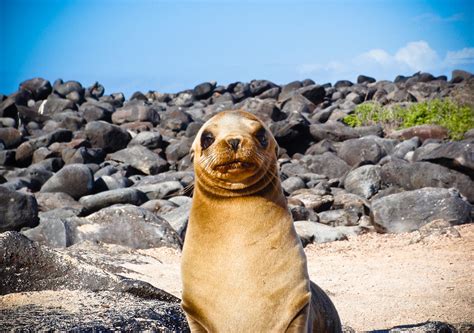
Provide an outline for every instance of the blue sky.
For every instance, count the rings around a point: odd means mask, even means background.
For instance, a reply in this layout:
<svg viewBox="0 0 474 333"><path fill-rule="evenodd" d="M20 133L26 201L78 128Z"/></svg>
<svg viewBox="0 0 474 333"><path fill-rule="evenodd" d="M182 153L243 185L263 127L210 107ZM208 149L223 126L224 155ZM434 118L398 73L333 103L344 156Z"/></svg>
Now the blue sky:
<svg viewBox="0 0 474 333"><path fill-rule="evenodd" d="M398 74L408 75L420 70L438 75L451 73L452 69L459 68L474 72L474 1L361 0L289 1L270 0L250 1L219 1L85 0L79 1L57 0L0 0L0 92L6 94L14 92L22 80L38 76L53 81L57 78L80 81L85 87L97 81L104 85L107 93L122 91L128 96L135 91L157 90L163 92L176 92L193 87L200 82L215 80L220 84L257 79L268 79L280 84L299 79L311 78L319 83L334 82L339 79L356 80L358 74L365 74L380 79L393 79Z"/></svg>

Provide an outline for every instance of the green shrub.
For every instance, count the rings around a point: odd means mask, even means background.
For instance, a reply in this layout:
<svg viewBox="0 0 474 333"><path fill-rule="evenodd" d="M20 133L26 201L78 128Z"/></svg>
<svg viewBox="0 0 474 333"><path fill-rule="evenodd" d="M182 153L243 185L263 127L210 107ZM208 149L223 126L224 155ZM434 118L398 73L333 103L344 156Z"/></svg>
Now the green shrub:
<svg viewBox="0 0 474 333"><path fill-rule="evenodd" d="M343 121L347 124L353 127L358 126L364 126L377 124L381 124L386 131L426 124L434 124L442 126L449 130L450 138L454 140L462 139L465 132L474 127L474 111L471 107L459 105L448 99L435 99L433 100L410 104L407 106L397 105L383 106L377 103L371 102L364 103L357 106L354 113L345 117Z"/></svg>

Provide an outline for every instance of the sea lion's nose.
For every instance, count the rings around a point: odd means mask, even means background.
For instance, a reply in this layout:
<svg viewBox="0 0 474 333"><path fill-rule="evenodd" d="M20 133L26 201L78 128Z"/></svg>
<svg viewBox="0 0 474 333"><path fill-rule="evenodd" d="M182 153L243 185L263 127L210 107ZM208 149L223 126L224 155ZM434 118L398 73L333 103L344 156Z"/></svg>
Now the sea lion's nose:
<svg viewBox="0 0 474 333"><path fill-rule="evenodd" d="M226 140L230 147L236 152L238 150L241 140L242 139L236 138L230 138Z"/></svg>

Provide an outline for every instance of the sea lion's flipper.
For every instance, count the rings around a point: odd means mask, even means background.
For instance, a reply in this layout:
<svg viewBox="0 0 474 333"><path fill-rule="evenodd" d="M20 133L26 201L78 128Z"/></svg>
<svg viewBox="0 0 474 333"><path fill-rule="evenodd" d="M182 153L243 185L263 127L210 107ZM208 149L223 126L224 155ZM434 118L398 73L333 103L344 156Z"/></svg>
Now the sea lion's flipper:
<svg viewBox="0 0 474 333"><path fill-rule="evenodd" d="M312 295L311 300L311 313L313 325L313 333L338 333L342 332L342 327L340 319L336 309L334 305L326 293L319 287L311 281L310 286Z"/></svg>

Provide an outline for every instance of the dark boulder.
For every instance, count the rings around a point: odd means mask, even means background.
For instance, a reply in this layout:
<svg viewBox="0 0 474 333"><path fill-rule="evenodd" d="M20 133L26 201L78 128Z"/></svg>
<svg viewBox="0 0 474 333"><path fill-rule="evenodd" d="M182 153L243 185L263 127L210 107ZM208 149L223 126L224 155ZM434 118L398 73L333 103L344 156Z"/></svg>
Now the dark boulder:
<svg viewBox="0 0 474 333"><path fill-rule="evenodd" d="M108 153L113 152L125 148L131 139L130 135L127 131L116 125L110 124L104 121L92 121L87 124L85 128L85 133L87 137L91 143L93 147L105 149L103 150Z"/></svg>
<svg viewBox="0 0 474 333"><path fill-rule="evenodd" d="M474 182L468 176L464 174L440 165L427 162L418 162L410 163L398 159L394 159L382 165L381 174L383 182L386 186L398 186L406 190L413 190L425 187L434 187L447 188L454 187L471 202L474 202Z"/></svg>
<svg viewBox="0 0 474 333"><path fill-rule="evenodd" d="M373 83L377 81L373 78L365 75L359 75L357 79L357 83L360 84L369 83Z"/></svg>
<svg viewBox="0 0 474 333"><path fill-rule="evenodd" d="M100 193L84 196L78 201L82 204L87 215L94 212L106 207L116 204L131 204L137 206L142 204L148 200L148 199L144 193L134 188L122 188L105 191Z"/></svg>
<svg viewBox="0 0 474 333"><path fill-rule="evenodd" d="M96 121L97 120L101 120L110 121L112 115L116 108L111 104L103 102L93 101L88 101L79 106L79 111L82 112L84 118L86 122Z"/></svg>
<svg viewBox="0 0 474 333"><path fill-rule="evenodd" d="M11 127L6 127L8 128L0 128L0 142L3 142L4 145L7 149L16 147L21 143L22 139L22 135L20 131L16 129Z"/></svg>
<svg viewBox="0 0 474 333"><path fill-rule="evenodd" d="M20 85L20 89L25 89L31 92L34 99L36 101L45 99L50 95L52 91L52 87L49 81L41 78L32 78L34 79L27 80L21 83Z"/></svg>
<svg viewBox="0 0 474 333"><path fill-rule="evenodd" d="M163 142L162 135L158 132L144 131L139 133L134 137L132 139L128 144L128 146L139 145L143 146L149 149L163 148Z"/></svg>
<svg viewBox="0 0 474 333"><path fill-rule="evenodd" d="M199 100L204 99L211 97L214 87L215 89L216 84L215 82L211 83L207 82L205 82L196 86L193 90L194 97Z"/></svg>
<svg viewBox="0 0 474 333"><path fill-rule="evenodd" d="M301 94L303 96L315 105L322 103L325 97L326 93L324 87L319 85L310 85L301 88L297 90L297 93Z"/></svg>
<svg viewBox="0 0 474 333"><path fill-rule="evenodd" d="M347 126L340 122L330 120L323 124L314 124L310 125L310 133L314 140L319 141L326 139L339 142L364 136L371 135L382 136L383 132L382 128L379 126L371 126L357 127L355 128Z"/></svg>
<svg viewBox="0 0 474 333"><path fill-rule="evenodd" d="M453 70L452 73L451 83L459 83L463 81L467 80L473 77L473 74L463 70Z"/></svg>
<svg viewBox="0 0 474 333"><path fill-rule="evenodd" d="M47 181L41 188L41 192L62 192L71 195L74 199L78 199L84 195L89 194L93 187L93 175L90 169L86 165L80 164L70 164L65 166Z"/></svg>
<svg viewBox="0 0 474 333"><path fill-rule="evenodd" d="M38 215L38 208L36 199L32 195L28 195L20 192L10 190L3 186L0 186L0 232L11 231L18 231L24 227L33 227L37 226L39 222Z"/></svg>
<svg viewBox="0 0 474 333"><path fill-rule="evenodd" d="M428 147L422 147L416 150L413 156L413 161L425 161L442 165L455 170L465 173L474 181L474 140L467 140L465 141L447 142L430 148Z"/></svg>
<svg viewBox="0 0 474 333"><path fill-rule="evenodd" d="M345 176L350 170L350 166L343 160L332 153L327 152L321 155L309 155L305 156L302 160L307 166L310 171L317 174L321 174L327 176L329 179L334 178L339 178Z"/></svg>
<svg viewBox="0 0 474 333"><path fill-rule="evenodd" d="M153 106L149 105L143 101L138 100L134 100L128 102L122 107L116 110L112 115L112 122L119 125L128 122L137 122L135 121L144 122L150 122L154 125L157 125L160 121L159 110Z"/></svg>
<svg viewBox="0 0 474 333"><path fill-rule="evenodd" d="M38 112L40 115L44 115L48 116L68 110L77 110L76 104L70 100L61 98L54 95L49 95L47 99L42 102L39 108Z"/></svg>
<svg viewBox="0 0 474 333"><path fill-rule="evenodd" d="M468 202L463 200L457 191L449 189L427 187L413 191L407 191L400 193L385 196L372 202L372 210L374 218L374 224L379 231L393 233L398 233L414 231L426 224L435 220L442 219L447 221L454 225L472 222L470 217L472 206Z"/></svg>
<svg viewBox="0 0 474 333"><path fill-rule="evenodd" d="M95 242L99 241L104 243L124 245L133 248L149 248L165 246L175 248L180 248L182 244L179 237L168 222L157 216L145 209L131 205L115 205L103 209L82 219L76 224L75 229L74 243L86 240Z"/></svg>
<svg viewBox="0 0 474 333"><path fill-rule="evenodd" d="M355 166L366 164L376 164L385 156L390 154L395 145L394 140L385 139L375 136L367 136L357 139L350 139L343 142L341 144L337 151L339 157L343 159L348 165Z"/></svg>
<svg viewBox="0 0 474 333"><path fill-rule="evenodd" d="M250 88L250 93L252 96L256 96L261 94L270 89L277 87L273 82L266 80L252 80L250 83L249 90Z"/></svg>
<svg viewBox="0 0 474 333"><path fill-rule="evenodd" d="M129 164L129 165L145 174L151 175L160 173L168 170L169 166L168 162L158 155L145 147L137 145L131 147L120 150L107 156L107 159Z"/></svg>

